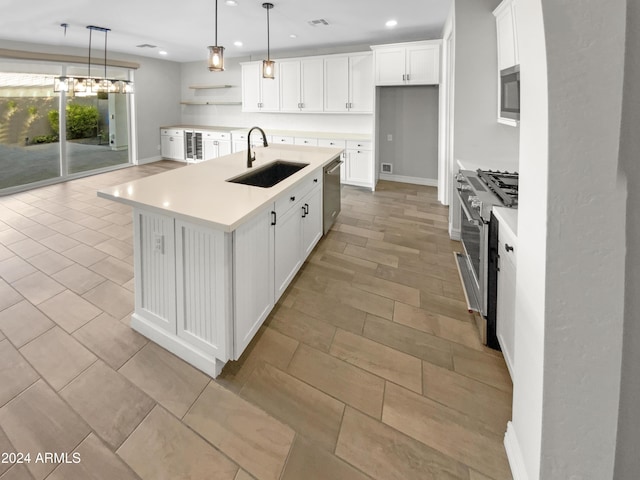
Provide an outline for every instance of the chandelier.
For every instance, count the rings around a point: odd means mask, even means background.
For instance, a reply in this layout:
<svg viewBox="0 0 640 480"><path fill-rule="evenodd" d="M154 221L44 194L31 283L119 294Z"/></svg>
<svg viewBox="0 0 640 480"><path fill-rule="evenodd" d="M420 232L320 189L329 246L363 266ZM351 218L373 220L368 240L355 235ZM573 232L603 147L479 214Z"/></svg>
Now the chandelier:
<svg viewBox="0 0 640 480"><path fill-rule="evenodd" d="M62 76L54 78L54 92L85 93L133 93L133 85L132 81L115 79L107 77L107 36L110 29L108 28L90 25L86 27L90 31L89 40L89 46L87 76ZM91 69L92 36L93 31L104 32L104 76L91 76ZM62 24L66 31L67 25Z"/></svg>

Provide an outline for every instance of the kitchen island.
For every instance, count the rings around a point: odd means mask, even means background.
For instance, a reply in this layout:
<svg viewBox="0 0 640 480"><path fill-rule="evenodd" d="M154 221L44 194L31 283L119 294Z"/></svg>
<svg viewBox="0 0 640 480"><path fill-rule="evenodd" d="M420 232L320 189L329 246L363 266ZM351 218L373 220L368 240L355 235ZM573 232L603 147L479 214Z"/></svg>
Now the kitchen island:
<svg viewBox="0 0 640 480"><path fill-rule="evenodd" d="M247 168L247 152L240 152L98 191L98 196L133 206L134 219L134 252L135 308L131 321L132 328L211 376L216 377L227 361L238 359L322 235L322 192L323 168L341 155L343 149L280 145L255 149L256 159L251 169ZM308 165L269 189L226 181L271 163L278 160Z"/></svg>

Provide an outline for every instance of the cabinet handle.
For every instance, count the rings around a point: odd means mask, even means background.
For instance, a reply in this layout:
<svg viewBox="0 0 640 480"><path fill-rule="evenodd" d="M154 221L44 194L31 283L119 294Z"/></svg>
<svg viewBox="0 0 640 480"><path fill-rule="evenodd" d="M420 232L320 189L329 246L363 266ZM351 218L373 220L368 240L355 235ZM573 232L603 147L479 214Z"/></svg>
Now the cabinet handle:
<svg viewBox="0 0 640 480"><path fill-rule="evenodd" d="M290 199L290 201L293 201L291 202L295 201L296 196L295 198L295 196L291 196Z"/></svg>
<svg viewBox="0 0 640 480"><path fill-rule="evenodd" d="M305 206L300 207L302 208L302 218L305 218L307 213L305 207Z"/></svg>
<svg viewBox="0 0 640 480"><path fill-rule="evenodd" d="M309 205L305 203L304 208L305 206L305 212L308 216L309 212Z"/></svg>
<svg viewBox="0 0 640 480"><path fill-rule="evenodd" d="M406 80L406 76L407 75L403 74L402 79L404 82Z"/></svg>
<svg viewBox="0 0 640 480"><path fill-rule="evenodd" d="M271 211L272 219L271 224L272 226L276 225L276 222L277 216L275 211Z"/></svg>
<svg viewBox="0 0 640 480"><path fill-rule="evenodd" d="M514 247L509 245L510 244L505 243L505 250L508 252L514 251Z"/></svg>
<svg viewBox="0 0 640 480"><path fill-rule="evenodd" d="M349 103L349 108L352 109L353 108L353 104L351 103Z"/></svg>
<svg viewBox="0 0 640 480"><path fill-rule="evenodd" d="M345 108L348 109L349 108L349 104L347 103L345 103Z"/></svg>
<svg viewBox="0 0 640 480"><path fill-rule="evenodd" d="M407 74L406 76L406 80L409 81L410 81L410 74Z"/></svg>
<svg viewBox="0 0 640 480"><path fill-rule="evenodd" d="M314 183L317 183L318 181L317 177L316 179L315 177L313 180Z"/></svg>
<svg viewBox="0 0 640 480"><path fill-rule="evenodd" d="M172 142L174 141L174 138L172 137L170 137L169 141Z"/></svg>

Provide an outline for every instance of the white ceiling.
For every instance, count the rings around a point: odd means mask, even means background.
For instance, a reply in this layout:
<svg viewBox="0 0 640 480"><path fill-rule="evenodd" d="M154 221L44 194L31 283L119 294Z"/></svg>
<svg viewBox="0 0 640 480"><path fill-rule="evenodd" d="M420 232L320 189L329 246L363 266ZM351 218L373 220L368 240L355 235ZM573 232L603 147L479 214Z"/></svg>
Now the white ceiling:
<svg viewBox="0 0 640 480"><path fill-rule="evenodd" d="M116 52L163 58L179 62L196 61L207 57L206 46L214 44L214 22L215 0L181 0L173 2L144 0L109 0L101 2L86 0L0 0L0 39L43 44L88 48L89 34L88 25L110 28L108 39L109 58ZM276 58L278 51L287 52L339 46L381 44L439 37L452 0L273 0L274 7L270 12L272 56ZM261 7L263 0L237 0L237 6L227 6L224 0L218 0L218 44L224 46L228 57L261 56L266 55L266 10ZM100 52L104 50L104 35L100 32L93 32L93 48ZM325 19L329 26L312 26L307 23L317 19ZM396 19L399 24L394 28L385 28L385 21ZM153 44L158 48L137 48L141 44ZM234 41L243 41L242 47L233 46ZM160 49L168 52L164 58L159 55ZM69 24L65 35L62 23ZM294 33L298 38L289 38Z"/></svg>

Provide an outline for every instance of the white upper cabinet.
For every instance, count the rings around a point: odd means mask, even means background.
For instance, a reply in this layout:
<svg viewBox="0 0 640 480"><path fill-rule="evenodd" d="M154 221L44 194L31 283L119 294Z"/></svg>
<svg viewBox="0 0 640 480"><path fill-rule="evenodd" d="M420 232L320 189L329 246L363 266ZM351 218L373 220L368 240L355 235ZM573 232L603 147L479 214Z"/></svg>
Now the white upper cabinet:
<svg viewBox="0 0 640 480"><path fill-rule="evenodd" d="M372 113L374 93L373 74L373 56L370 52L284 59L276 61L276 80L263 79L261 75L261 62L242 63L242 103L244 112L329 113Z"/></svg>
<svg viewBox="0 0 640 480"><path fill-rule="evenodd" d="M502 70L519 64L518 46L518 42L516 24L516 4L515 0L503 0L493 13L496 18L498 70Z"/></svg>
<svg viewBox="0 0 640 480"><path fill-rule="evenodd" d="M334 113L373 113L373 95L374 91L373 78L373 62L371 53L329 56L324 58L324 111Z"/></svg>
<svg viewBox="0 0 640 480"><path fill-rule="evenodd" d="M258 111L270 112L279 111L279 90L278 81L274 79L264 79L262 76L262 61L248 63L242 64L242 110L246 112L260 112ZM276 79L279 76L278 65L276 61Z"/></svg>
<svg viewBox="0 0 640 480"><path fill-rule="evenodd" d="M300 59L284 60L280 62L280 74L279 79L280 85L280 111L285 112L306 112L311 113L322 112L323 108L323 62L322 58L315 58Z"/></svg>
<svg viewBox="0 0 640 480"><path fill-rule="evenodd" d="M374 50L374 57L375 85L379 86L390 85L439 85L440 69L440 40L426 41L387 45L379 45L370 47Z"/></svg>

